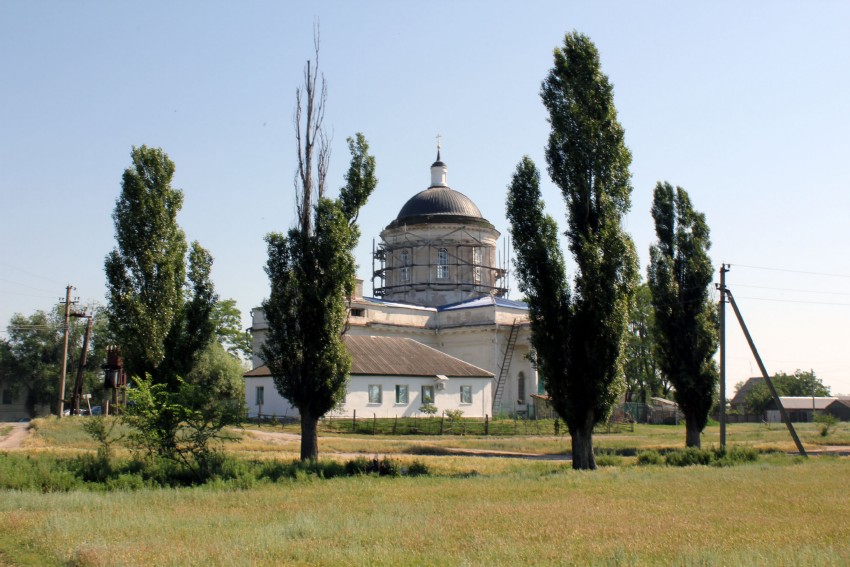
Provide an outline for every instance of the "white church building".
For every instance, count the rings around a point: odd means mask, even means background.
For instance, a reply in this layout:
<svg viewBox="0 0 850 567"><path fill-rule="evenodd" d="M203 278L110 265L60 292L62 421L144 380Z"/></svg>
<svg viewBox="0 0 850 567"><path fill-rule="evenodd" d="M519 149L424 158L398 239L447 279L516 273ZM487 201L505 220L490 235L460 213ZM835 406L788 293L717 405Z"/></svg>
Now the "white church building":
<svg viewBox="0 0 850 567"><path fill-rule="evenodd" d="M497 265L497 242L500 235L471 199L447 185L447 165L441 161L438 147L437 160L431 167L431 185L413 196L380 234L381 240L374 252L375 267L372 280L374 297L364 297L360 280L352 300L346 343L354 361L344 405L338 414L386 417L418 415L423 404L435 405L438 411L461 409L467 418L511 414L527 415L534 411L530 395L540 393L537 372L530 359L530 334L528 308L524 303L506 299L506 267ZM298 416L296 409L277 392L267 367L258 356L267 327L262 308L252 310L253 369L245 375L248 415Z"/></svg>

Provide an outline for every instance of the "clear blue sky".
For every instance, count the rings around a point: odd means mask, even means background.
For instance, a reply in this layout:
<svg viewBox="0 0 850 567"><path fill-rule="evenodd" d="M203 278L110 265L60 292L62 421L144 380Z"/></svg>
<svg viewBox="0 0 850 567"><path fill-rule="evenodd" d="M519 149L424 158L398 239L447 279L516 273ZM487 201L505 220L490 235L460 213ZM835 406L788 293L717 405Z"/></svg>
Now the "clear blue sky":
<svg viewBox="0 0 850 567"><path fill-rule="evenodd" d="M345 137L362 130L376 155L380 184L361 216L360 274L370 292L371 244L408 198L428 185L436 135L441 133L450 186L470 196L503 234L509 233L504 212L505 188L518 161L526 153L543 169L548 124L538 93L556 47L571 29L588 34L598 46L633 157L633 208L625 224L637 243L643 272L654 233L649 211L652 189L660 179L685 187L711 226L714 264L732 263L728 278L770 372L813 368L835 391L850 394L850 195L850 33L850 4L843 2L347 2L34 2L5 0L0 7L0 325L4 329L12 313L51 308L69 282L83 301L106 302L102 260L115 244L111 215L132 145L161 146L177 164L175 185L186 193L179 221L190 239L197 239L215 255L214 279L221 296L236 299L248 326L248 312L268 294L263 235L292 225L294 158L292 114L305 60L312 57L313 22L321 25L321 64L329 89L326 123L332 133L331 188L340 187L348 159ZM730 322L728 369L730 385L758 372L743 338ZM550 213L564 226L563 198L547 179L545 196Z"/></svg>

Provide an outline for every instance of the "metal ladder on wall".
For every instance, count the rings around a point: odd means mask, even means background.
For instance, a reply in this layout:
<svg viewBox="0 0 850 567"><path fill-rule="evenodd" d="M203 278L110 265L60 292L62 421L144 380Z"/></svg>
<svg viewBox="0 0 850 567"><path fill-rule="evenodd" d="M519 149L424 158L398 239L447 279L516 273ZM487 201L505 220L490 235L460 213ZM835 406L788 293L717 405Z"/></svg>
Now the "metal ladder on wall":
<svg viewBox="0 0 850 567"><path fill-rule="evenodd" d="M501 409L501 404L508 375L513 356L514 351L518 336L519 326L516 319L514 319L509 335L495 389L493 400L492 411L494 415Z"/></svg>

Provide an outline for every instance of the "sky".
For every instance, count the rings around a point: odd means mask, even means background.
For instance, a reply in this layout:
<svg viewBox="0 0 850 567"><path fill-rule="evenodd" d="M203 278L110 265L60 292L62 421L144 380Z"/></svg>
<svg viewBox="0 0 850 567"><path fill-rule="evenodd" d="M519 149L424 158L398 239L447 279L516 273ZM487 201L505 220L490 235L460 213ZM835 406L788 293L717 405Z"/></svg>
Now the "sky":
<svg viewBox="0 0 850 567"><path fill-rule="evenodd" d="M713 264L731 264L727 280L769 373L812 369L836 393L850 394L850 158L850 2L577 2L565 1L303 2L3 1L0 12L0 338L13 314L53 308L70 283L82 303L106 303L104 257L115 245L112 213L133 145L161 146L177 166L173 185L184 192L184 205L178 219L189 240L198 240L215 258L213 277L219 296L236 300L248 328L251 312L268 294L264 235L293 226L295 155L293 111L306 60L313 58L313 26L320 27L320 66L328 87L325 123L331 136L330 193L341 187L349 156L345 138L363 131L377 160L378 187L359 217L362 236L356 255L367 296L371 293L372 243L410 197L428 186L439 133L450 186L472 198L505 238L510 234L505 215L506 188L519 160L528 154L545 173L546 113L539 97L540 86L566 33L575 30L590 36L600 52L602 69L614 86L615 105L632 155L632 209L623 223L635 241L644 275L655 230L649 213L654 185L661 180L685 188L711 228ZM730 310L727 317L727 390L759 371ZM565 228L565 208L560 191L544 173L543 190L548 212ZM510 297L520 299L514 280Z"/></svg>

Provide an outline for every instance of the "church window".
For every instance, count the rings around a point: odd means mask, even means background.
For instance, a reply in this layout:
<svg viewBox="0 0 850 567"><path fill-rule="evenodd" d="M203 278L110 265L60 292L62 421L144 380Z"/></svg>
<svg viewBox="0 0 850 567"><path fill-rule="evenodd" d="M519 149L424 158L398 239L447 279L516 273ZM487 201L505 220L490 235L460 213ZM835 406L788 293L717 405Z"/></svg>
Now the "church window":
<svg viewBox="0 0 850 567"><path fill-rule="evenodd" d="M480 247L473 247L473 279L475 283L481 283L481 269L482 255Z"/></svg>
<svg viewBox="0 0 850 567"><path fill-rule="evenodd" d="M409 282L410 278L410 267L409 251L404 249L401 253L401 278L402 282Z"/></svg>
<svg viewBox="0 0 850 567"><path fill-rule="evenodd" d="M472 404L472 387L468 385L461 385L460 388L460 404Z"/></svg>
<svg viewBox="0 0 850 567"><path fill-rule="evenodd" d="M426 385L421 387L421 400L422 404L433 404L435 399L434 392L434 385Z"/></svg>
<svg viewBox="0 0 850 567"><path fill-rule="evenodd" d="M441 248L438 250L437 273L437 279L448 279L448 252L446 248Z"/></svg>
<svg viewBox="0 0 850 567"><path fill-rule="evenodd" d="M520 372L517 379L517 390L518 394L517 401L518 404L525 404L526 391L525 376L523 372Z"/></svg>
<svg viewBox="0 0 850 567"><path fill-rule="evenodd" d="M256 389L256 405L260 406L264 404L264 386L257 386Z"/></svg>
<svg viewBox="0 0 850 567"><path fill-rule="evenodd" d="M408 404L408 385L395 385L395 392L396 404Z"/></svg>
<svg viewBox="0 0 850 567"><path fill-rule="evenodd" d="M370 404L382 404L382 390L381 385L368 385L368 398Z"/></svg>

